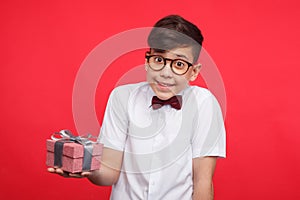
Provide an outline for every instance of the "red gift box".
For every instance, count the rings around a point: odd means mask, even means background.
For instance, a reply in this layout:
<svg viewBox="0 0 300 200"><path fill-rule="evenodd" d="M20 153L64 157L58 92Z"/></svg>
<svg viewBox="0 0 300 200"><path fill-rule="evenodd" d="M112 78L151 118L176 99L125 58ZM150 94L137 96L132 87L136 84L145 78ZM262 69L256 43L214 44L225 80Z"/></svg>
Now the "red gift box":
<svg viewBox="0 0 300 200"><path fill-rule="evenodd" d="M83 170L84 150L84 146L81 144L74 142L68 142L68 141L63 144L63 148L62 150L63 154L61 158L61 162L62 166L60 168L65 171L73 173L82 172ZM102 151L103 145L99 143L93 143L92 145L93 147L91 152L87 152L92 154L92 156L90 166L90 171L99 169L100 167L100 162ZM52 167L54 167L55 155L54 151L55 147L55 143L58 141L48 139L47 142L47 154L46 165Z"/></svg>

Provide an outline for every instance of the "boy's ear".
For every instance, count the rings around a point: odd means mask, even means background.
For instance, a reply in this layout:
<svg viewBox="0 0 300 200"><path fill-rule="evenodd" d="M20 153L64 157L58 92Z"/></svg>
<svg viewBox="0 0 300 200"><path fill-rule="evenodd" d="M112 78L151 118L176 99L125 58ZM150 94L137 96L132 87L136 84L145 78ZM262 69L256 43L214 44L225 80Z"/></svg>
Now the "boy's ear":
<svg viewBox="0 0 300 200"><path fill-rule="evenodd" d="M148 66L147 59L145 59L145 63L144 65L146 72L148 70Z"/></svg>
<svg viewBox="0 0 300 200"><path fill-rule="evenodd" d="M199 63L197 64L192 66L192 73L189 81L194 81L197 77L200 72L200 69L202 65Z"/></svg>

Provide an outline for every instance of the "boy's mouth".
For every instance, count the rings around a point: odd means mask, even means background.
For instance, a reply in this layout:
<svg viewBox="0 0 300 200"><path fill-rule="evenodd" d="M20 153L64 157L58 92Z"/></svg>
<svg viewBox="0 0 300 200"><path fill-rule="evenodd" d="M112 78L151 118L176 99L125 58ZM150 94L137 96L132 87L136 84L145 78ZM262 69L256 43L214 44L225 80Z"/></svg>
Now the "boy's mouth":
<svg viewBox="0 0 300 200"><path fill-rule="evenodd" d="M173 84L162 82L157 81L157 85L162 89L169 89L169 88L174 86L176 84Z"/></svg>

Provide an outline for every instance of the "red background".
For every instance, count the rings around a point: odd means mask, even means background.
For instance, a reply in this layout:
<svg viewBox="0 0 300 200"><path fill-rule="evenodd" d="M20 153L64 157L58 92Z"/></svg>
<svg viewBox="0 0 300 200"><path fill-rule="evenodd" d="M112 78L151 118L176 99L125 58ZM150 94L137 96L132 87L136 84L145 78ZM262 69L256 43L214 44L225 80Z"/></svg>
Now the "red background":
<svg viewBox="0 0 300 200"><path fill-rule="evenodd" d="M299 147L300 139L299 132L300 112L299 97L299 65L300 29L299 25L300 3L296 0L201 1L158 0L146 1L135 0L129 1L75 1L71 0L61 1L6 0L0 2L1 64L0 68L1 98L0 102L1 140L0 176L1 180L0 199L109 199L110 188L94 186L86 180L78 179L66 179L47 173L45 163L45 140L54 132L64 128L75 129L72 113L72 91L76 74L82 62L89 52L102 41L115 34L129 29L153 25L158 19L166 15L176 13L199 25L205 37L204 46L216 63L223 78L227 95L227 110L226 123L228 143L227 158L219 161L215 175L215 199L237 200L268 199L276 200L289 199L299 199L300 164ZM121 75L109 68L105 87L101 87L101 81L96 99L102 99L96 104L98 116L101 121L108 93ZM130 69L130 58L123 67Z"/></svg>

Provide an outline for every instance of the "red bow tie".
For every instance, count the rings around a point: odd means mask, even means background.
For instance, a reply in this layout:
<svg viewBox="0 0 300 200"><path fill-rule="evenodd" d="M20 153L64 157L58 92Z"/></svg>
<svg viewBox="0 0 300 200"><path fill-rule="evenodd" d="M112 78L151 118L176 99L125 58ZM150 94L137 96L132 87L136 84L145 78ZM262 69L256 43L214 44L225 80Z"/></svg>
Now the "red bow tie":
<svg viewBox="0 0 300 200"><path fill-rule="evenodd" d="M158 96L153 96L152 101L152 108L155 110L160 108L165 105L169 105L174 108L178 110L182 109L181 108L182 102L182 97L181 95L178 95L174 96L167 100L162 100L157 97Z"/></svg>

